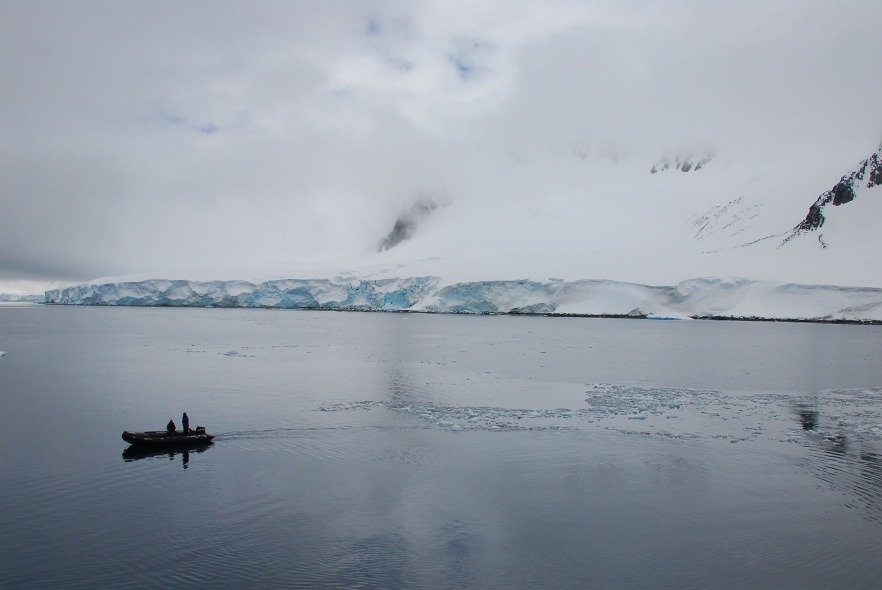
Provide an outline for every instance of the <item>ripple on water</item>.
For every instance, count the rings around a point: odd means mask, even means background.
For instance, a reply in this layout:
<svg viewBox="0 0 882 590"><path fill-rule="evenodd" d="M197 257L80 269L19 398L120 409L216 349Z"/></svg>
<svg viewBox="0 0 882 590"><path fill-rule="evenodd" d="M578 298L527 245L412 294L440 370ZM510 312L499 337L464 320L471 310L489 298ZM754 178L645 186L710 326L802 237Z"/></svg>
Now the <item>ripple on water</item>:
<svg viewBox="0 0 882 590"><path fill-rule="evenodd" d="M860 511L867 519L882 524L882 455L864 441L843 439L832 441L825 438L814 437L807 439L811 452L801 461L802 466L827 486L830 491L841 494L850 509Z"/></svg>
<svg viewBox="0 0 882 590"><path fill-rule="evenodd" d="M326 459L349 461L388 461L424 465L443 465L450 461L434 447L418 440L409 442L404 446L390 443L388 433L394 430L409 431L415 428L403 426L373 425L369 426L343 426L275 429L231 432L218 436L222 444L229 444L242 451L273 452L284 452L296 454L302 457L319 460ZM376 444L364 444L372 439Z"/></svg>

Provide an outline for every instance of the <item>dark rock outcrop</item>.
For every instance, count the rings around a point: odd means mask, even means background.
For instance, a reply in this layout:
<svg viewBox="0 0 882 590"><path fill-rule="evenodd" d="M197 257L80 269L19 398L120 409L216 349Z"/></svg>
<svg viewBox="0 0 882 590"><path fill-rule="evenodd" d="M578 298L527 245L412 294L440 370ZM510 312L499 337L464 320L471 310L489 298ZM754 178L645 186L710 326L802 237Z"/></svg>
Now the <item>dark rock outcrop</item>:
<svg viewBox="0 0 882 590"><path fill-rule="evenodd" d="M782 246L797 236L820 229L825 221L824 208L828 205L839 206L853 201L856 197L856 188L864 187L869 188L882 185L882 146L878 151L862 162L854 169L845 175L830 189L821 194L809 208L806 217L789 232L782 242ZM826 243L820 239L821 247L826 247Z"/></svg>
<svg viewBox="0 0 882 590"><path fill-rule="evenodd" d="M378 246L377 252L381 252L392 248L404 241L412 238L416 231L419 221L428 217L433 211L439 207L439 202L432 198L423 195L408 209L399 215L394 224L390 233L381 240Z"/></svg>
<svg viewBox="0 0 882 590"><path fill-rule="evenodd" d="M702 152L677 152L675 157L671 158L668 154L664 154L650 169L650 173L654 174L668 170L678 170L682 172L698 171L711 162L715 155L715 151L711 149L707 149Z"/></svg>

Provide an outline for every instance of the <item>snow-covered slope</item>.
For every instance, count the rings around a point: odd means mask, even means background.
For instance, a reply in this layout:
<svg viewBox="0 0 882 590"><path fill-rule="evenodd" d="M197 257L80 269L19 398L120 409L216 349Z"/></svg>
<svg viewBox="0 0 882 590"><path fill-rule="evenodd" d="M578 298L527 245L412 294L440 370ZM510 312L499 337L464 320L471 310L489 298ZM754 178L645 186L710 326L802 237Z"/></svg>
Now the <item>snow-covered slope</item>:
<svg viewBox="0 0 882 590"><path fill-rule="evenodd" d="M834 163L795 157L765 160L729 156L724 152L685 150L674 158L646 159L640 155L581 147L569 154L534 148L493 164L493 155L484 154L480 163L508 171L488 185L475 185L468 176L450 181L455 190L425 191L363 245L363 250L330 263L326 259L275 266L256 262L188 268L97 280L85 285L47 291L46 302L64 304L221 306L381 310L482 313L520 313L882 321L880 306L882 234L876 229L882 221L882 148L850 170L842 156ZM317 255L333 243L330 239L314 245ZM688 276L750 278L682 280ZM165 280L172 275L188 280Z"/></svg>
<svg viewBox="0 0 882 590"><path fill-rule="evenodd" d="M736 276L783 282L882 287L882 268L876 261L876 252L882 252L882 233L875 230L882 221L881 149L872 154L857 148L834 159L801 152L765 154L758 151L674 150L672 156L650 158L647 153L621 151L615 159L583 146L570 155L534 147L521 150L507 162L493 163L485 153L480 164L506 171L489 185L472 186L468 177L454 180L450 205L436 211L403 239L383 252L353 257L326 277L345 272L359 277L440 276L450 283L525 278L541 282L555 276L570 281L598 278L653 284L674 284L693 276ZM801 221L811 206L810 223Z"/></svg>
<svg viewBox="0 0 882 590"><path fill-rule="evenodd" d="M56 304L132 306L243 307L329 309L375 311L414 311L448 313L506 313L604 315L667 318L737 318L798 319L824 321L882 321L882 289L801 285L749 280L695 279L682 282L676 286L651 286L602 280L564 281L491 281L444 284L437 276L400 279L365 280L352 278L301 280L279 280L256 283L241 281L192 282L160 280L84 285L46 292L46 303Z"/></svg>

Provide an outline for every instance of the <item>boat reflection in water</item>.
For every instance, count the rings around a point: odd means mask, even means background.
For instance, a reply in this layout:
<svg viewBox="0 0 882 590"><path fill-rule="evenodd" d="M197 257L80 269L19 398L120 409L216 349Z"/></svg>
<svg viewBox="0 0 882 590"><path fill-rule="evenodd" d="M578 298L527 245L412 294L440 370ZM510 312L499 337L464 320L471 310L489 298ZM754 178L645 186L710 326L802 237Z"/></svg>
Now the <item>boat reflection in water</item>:
<svg viewBox="0 0 882 590"><path fill-rule="evenodd" d="M799 402L793 407L798 420L804 430L808 431L812 431L817 429L819 418L819 411L816 403Z"/></svg>
<svg viewBox="0 0 882 590"><path fill-rule="evenodd" d="M212 446L211 444L203 444L201 445L186 447L178 447L165 449L157 448L146 448L134 445L127 448L122 452L122 457L125 462L129 462L144 459L158 459L167 457L169 461L174 461L177 455L181 454L182 466L185 469L189 468L190 453L200 453L204 452Z"/></svg>

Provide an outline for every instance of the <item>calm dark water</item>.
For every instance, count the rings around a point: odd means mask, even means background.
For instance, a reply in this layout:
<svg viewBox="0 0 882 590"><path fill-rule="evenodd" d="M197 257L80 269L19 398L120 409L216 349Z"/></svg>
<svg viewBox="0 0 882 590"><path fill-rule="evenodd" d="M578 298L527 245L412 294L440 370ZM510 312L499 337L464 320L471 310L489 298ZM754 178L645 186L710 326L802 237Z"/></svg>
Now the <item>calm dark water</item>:
<svg viewBox="0 0 882 590"><path fill-rule="evenodd" d="M882 328L872 326L444 316L253 310L68 308L36 306L0 306L0 386L0 588L147 588L192 585L215 588L879 588L882 575ZM183 412L218 436L214 445L200 451L129 455L120 435L123 430L160 429Z"/></svg>

